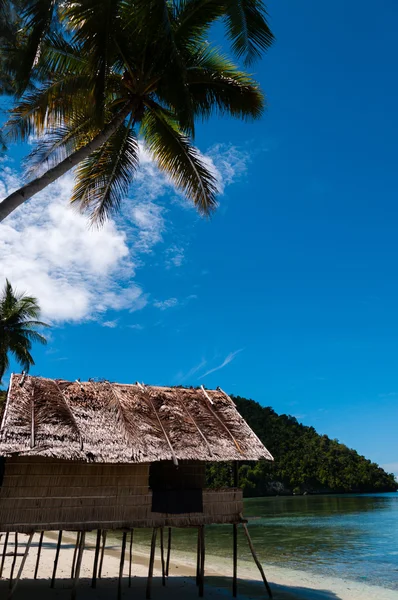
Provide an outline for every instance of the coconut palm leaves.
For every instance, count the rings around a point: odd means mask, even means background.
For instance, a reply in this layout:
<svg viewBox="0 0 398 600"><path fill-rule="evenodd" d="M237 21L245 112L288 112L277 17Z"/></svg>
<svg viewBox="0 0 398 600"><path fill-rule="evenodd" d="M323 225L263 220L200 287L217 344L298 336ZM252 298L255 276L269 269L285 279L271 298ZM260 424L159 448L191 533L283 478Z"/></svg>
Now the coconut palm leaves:
<svg viewBox="0 0 398 600"><path fill-rule="evenodd" d="M101 0L80 0L58 3L53 0L19 1L29 6L29 20L25 27L27 38L37 50L31 65L32 51L27 49L22 62L30 67L30 79L25 92L12 110L6 130L9 139L24 141L33 136L40 137L28 160L30 178L38 165L49 169L0 203L0 220L33 195L77 164L72 201L89 214L92 220L100 223L119 207L137 171L139 158L138 138L142 138L158 165L203 215L209 214L216 205L217 182L213 173L192 142L197 119L205 120L215 113L242 119L258 119L264 108L264 98L256 81L213 47L206 39L209 27L218 19L224 19L235 52L250 62L273 41L266 22L263 3L255 0Z"/></svg>
<svg viewBox="0 0 398 600"><path fill-rule="evenodd" d="M40 328L49 326L40 321L40 308L35 298L14 291L8 279L0 297L0 381L9 365L9 354L11 353L26 372L35 363L30 352L34 342L45 344L47 339L36 330Z"/></svg>

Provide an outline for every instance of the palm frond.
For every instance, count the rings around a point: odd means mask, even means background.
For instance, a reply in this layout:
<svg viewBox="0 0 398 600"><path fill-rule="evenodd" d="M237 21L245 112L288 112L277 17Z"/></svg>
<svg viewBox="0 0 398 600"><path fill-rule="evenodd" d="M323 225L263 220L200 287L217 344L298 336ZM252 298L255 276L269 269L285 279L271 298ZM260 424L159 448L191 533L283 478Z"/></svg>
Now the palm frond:
<svg viewBox="0 0 398 600"><path fill-rule="evenodd" d="M39 171L53 167L83 145L89 142L98 131L94 126L92 116L88 117L83 111L71 117L68 124L61 125L55 129L47 130L45 135L38 140L29 155L24 159L25 171L27 177L32 177Z"/></svg>
<svg viewBox="0 0 398 600"><path fill-rule="evenodd" d="M71 202L78 203L81 210L89 213L92 222L103 223L109 215L119 208L121 201L128 191L129 186L133 179L138 165L138 145L137 140L130 126L122 125L99 150L95 151L78 166L76 173L76 182L72 197Z"/></svg>
<svg viewBox="0 0 398 600"><path fill-rule="evenodd" d="M99 123L104 122L105 111L107 78L111 71L111 67L117 52L117 46L115 42L115 34L119 29L118 22L121 0L82 0L78 0L69 4L65 12L65 18L68 22L73 35L73 42L81 46L87 58L94 77L94 93L95 109Z"/></svg>
<svg viewBox="0 0 398 600"><path fill-rule="evenodd" d="M248 75L240 70L229 60L214 49L205 44L195 56L194 64L187 69L188 74L187 81L196 115L206 119L214 112L221 114L226 114L243 119L257 119L262 115L265 104L264 97L257 83Z"/></svg>
<svg viewBox="0 0 398 600"><path fill-rule="evenodd" d="M206 36L211 25L225 14L225 2L218 0L183 0L177 4L174 25L175 37L178 43L184 46L190 43L202 42Z"/></svg>
<svg viewBox="0 0 398 600"><path fill-rule="evenodd" d="M25 35L25 42L18 52L18 67L16 75L16 82L18 93L22 94L28 85L32 69L38 54L42 40L47 32L49 31L53 16L55 0L30 0L24 4L22 12L23 31Z"/></svg>
<svg viewBox="0 0 398 600"><path fill-rule="evenodd" d="M27 141L30 136L39 136L44 134L48 127L58 127L67 122L70 115L90 105L90 89L87 89L87 78L83 75L67 75L57 78L25 94L21 100L10 112L11 116L4 128L6 137L14 141Z"/></svg>
<svg viewBox="0 0 398 600"><path fill-rule="evenodd" d="M216 206L217 181L201 157L198 150L191 145L189 138L184 135L179 128L176 118L169 112L153 101L148 101L148 110L145 114L142 123L142 132L147 145L155 159L161 171L165 172L179 189L193 202L200 213L208 215Z"/></svg>
<svg viewBox="0 0 398 600"><path fill-rule="evenodd" d="M55 72L58 77L73 74L81 74L85 72L88 78L90 74L87 57L84 54L81 44L75 43L66 39L59 31L54 31L47 34L42 44L40 55L34 70L35 75L48 79Z"/></svg>
<svg viewBox="0 0 398 600"><path fill-rule="evenodd" d="M250 65L255 60L261 56L262 52L267 51L274 41L274 37L267 22L267 15L263 0L225 0L226 12L226 26L228 36L232 43L232 49L238 58L243 57L246 65Z"/></svg>

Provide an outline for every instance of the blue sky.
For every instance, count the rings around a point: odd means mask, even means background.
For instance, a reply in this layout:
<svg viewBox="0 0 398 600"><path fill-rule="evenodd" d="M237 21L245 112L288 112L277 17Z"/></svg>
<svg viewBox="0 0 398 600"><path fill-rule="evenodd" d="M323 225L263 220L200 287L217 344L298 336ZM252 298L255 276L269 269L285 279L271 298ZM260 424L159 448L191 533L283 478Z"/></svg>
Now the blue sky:
<svg viewBox="0 0 398 600"><path fill-rule="evenodd" d="M222 189L219 212L209 221L201 220L162 179L146 156L139 180L124 204L123 216L100 231L87 232L85 221L64 207L72 181L67 177L2 226L0 233L0 280L7 276L20 287L39 296L46 316L54 323L48 347L35 349L36 366L31 373L63 378L104 377L115 381L216 386L272 406L277 411L295 415L299 420L343 442L398 473L398 272L397 141L398 137L396 29L398 6L394 0L378 3L336 0L332 6L315 0L272 2L268 4L276 45L254 69L268 97L269 108L262 121L251 125L218 118L198 129L197 144L218 171ZM3 184L10 189L19 182L20 150L15 148L3 169Z"/></svg>

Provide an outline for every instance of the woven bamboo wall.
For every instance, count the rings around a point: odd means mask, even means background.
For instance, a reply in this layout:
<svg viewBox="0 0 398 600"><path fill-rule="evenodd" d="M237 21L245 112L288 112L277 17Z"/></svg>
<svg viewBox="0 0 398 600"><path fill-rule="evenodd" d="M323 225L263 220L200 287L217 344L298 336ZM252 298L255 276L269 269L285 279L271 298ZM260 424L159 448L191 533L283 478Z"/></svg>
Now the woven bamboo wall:
<svg viewBox="0 0 398 600"><path fill-rule="evenodd" d="M137 527L170 526L190 526L213 523L229 523L238 521L243 508L242 490L204 490L203 495L204 512L175 515L164 515L151 512L152 494L148 487L149 464L94 464L29 457L15 457L6 460L5 472L0 494L0 532L12 531L25 532L44 530L67 530L118 529Z"/></svg>

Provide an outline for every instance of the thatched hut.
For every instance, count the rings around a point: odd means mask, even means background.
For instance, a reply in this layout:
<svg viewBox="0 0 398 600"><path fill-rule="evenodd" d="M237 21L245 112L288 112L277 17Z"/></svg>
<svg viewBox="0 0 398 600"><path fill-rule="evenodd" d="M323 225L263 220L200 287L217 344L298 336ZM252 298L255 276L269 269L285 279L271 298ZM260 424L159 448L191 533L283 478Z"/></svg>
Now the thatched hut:
<svg viewBox="0 0 398 600"><path fill-rule="evenodd" d="M153 554L157 530L163 531L163 527L198 527L198 578L200 593L203 593L204 551L204 525L218 523L231 523L234 527L234 557L236 562L236 526L243 521L242 491L237 487L213 490L205 488L205 466L208 461L243 461L264 459L273 460L270 454L240 415L230 397L221 390L189 389L152 386L117 384L106 381L73 382L20 375L12 375L0 429L0 530L8 540L9 533L32 533L48 531L78 531L76 567L83 551L85 531L97 530L97 558L107 530L122 530L124 548L127 532L137 528L153 528ZM234 573L234 591L236 595L236 567ZM96 564L94 578L98 577ZM152 574L150 564L149 585Z"/></svg>

